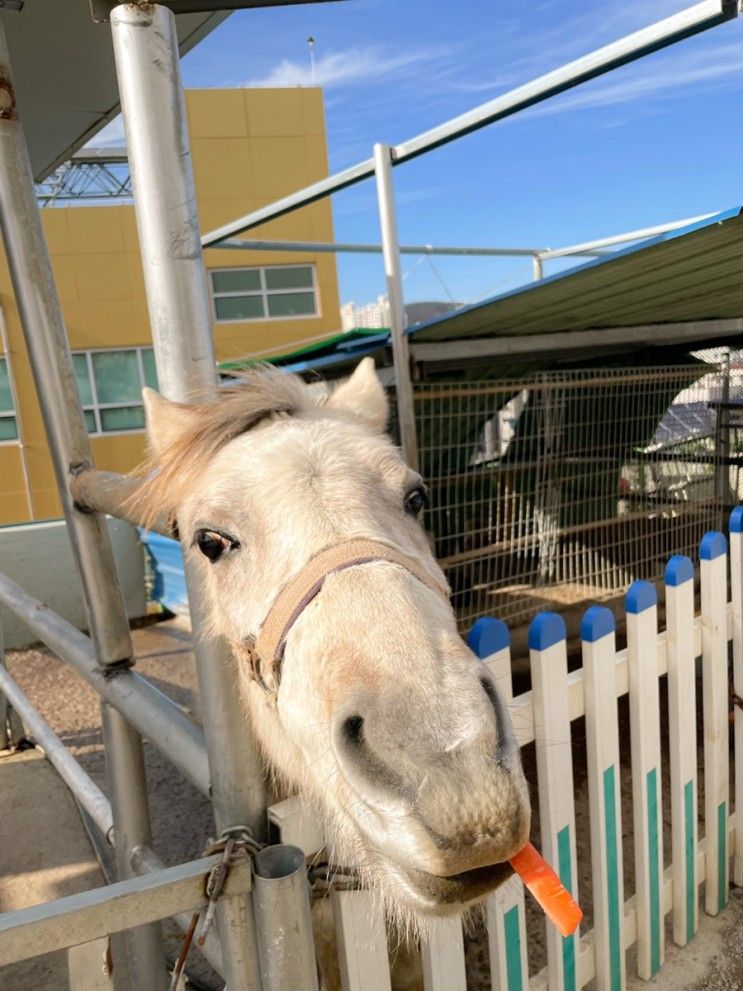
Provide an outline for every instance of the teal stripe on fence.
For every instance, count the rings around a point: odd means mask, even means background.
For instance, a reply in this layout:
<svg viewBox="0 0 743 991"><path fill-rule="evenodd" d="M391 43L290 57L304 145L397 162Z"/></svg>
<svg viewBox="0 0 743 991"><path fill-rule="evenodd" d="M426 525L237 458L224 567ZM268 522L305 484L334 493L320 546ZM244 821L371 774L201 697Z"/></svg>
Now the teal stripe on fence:
<svg viewBox="0 0 743 991"><path fill-rule="evenodd" d="M724 801L718 806L718 905L718 909L722 910L727 903L727 821L726 802Z"/></svg>
<svg viewBox="0 0 743 991"><path fill-rule="evenodd" d="M572 880L571 847L569 826L566 826L557 833L558 865L558 872L561 883L572 894ZM576 973L575 944L576 939L575 935L562 938L563 977L564 991L577 991Z"/></svg>
<svg viewBox="0 0 743 991"><path fill-rule="evenodd" d="M684 788L685 830L686 901L686 933L687 941L691 940L695 933L695 909L697 896L695 872L695 817L693 797L693 781L688 781Z"/></svg>
<svg viewBox="0 0 743 991"><path fill-rule="evenodd" d="M504 915L504 922L506 953L507 987L509 991L523 991L523 978L521 960L521 937L518 912L518 906L514 906Z"/></svg>
<svg viewBox="0 0 743 991"><path fill-rule="evenodd" d="M650 921L651 953L651 975L657 974L661 966L660 953L661 912L659 868L659 836L657 790L657 769L653 768L647 775L648 840L649 899Z"/></svg>
<svg viewBox="0 0 743 991"><path fill-rule="evenodd" d="M608 906L608 928L611 980L611 991L621 991L621 957L622 949L620 945L620 919L617 835L615 788L615 768L613 764L604 770L603 781L605 820L606 858Z"/></svg>

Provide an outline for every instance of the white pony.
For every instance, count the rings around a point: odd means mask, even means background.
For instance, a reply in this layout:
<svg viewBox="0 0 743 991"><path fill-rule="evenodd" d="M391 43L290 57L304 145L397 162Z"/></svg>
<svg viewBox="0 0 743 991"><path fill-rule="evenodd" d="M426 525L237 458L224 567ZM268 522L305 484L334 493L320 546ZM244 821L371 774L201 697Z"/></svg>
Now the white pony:
<svg viewBox="0 0 743 991"><path fill-rule="evenodd" d="M152 459L138 498L147 515L169 514L177 523L183 545L205 573L213 632L224 636L244 662L241 688L247 715L269 769L287 794L298 793L316 808L329 830L338 862L355 864L365 884L379 892L391 917L418 928L430 917L456 913L481 899L511 873L505 862L527 842L530 822L529 799L509 716L489 673L461 640L445 591L447 582L433 557L419 517L427 501L425 485L385 434L389 405L370 359L364 359L350 378L332 391L307 386L295 377L268 368L247 374L242 382L197 405L174 404L148 389L144 395Z"/></svg>

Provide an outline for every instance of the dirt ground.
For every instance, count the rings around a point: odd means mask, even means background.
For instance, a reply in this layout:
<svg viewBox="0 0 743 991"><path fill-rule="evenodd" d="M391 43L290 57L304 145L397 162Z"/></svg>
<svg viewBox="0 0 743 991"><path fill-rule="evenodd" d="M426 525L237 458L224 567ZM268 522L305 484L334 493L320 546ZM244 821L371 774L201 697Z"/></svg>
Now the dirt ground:
<svg viewBox="0 0 743 991"><path fill-rule="evenodd" d="M70 669L42 648L7 654L8 668L91 777L106 791L98 696ZM150 745L145 745L155 850L168 865L197 857L213 828L210 804ZM676 991L743 991L743 892L732 891L731 907L717 923L713 944L700 934L692 945L699 945L704 975L685 967L691 948L684 951L675 970L667 966L653 984ZM189 632L179 620L173 620L137 629L134 634L138 670L191 714L199 718L195 672ZM587 932L592 926L590 847L584 723L580 720L573 723L573 750L576 793L576 821L580 900L585 916L582 931ZM475 927L465 940L469 991L490 991L487 941L483 927ZM621 784L624 854L625 899L633 893L633 868L630 760L628 745L622 755ZM545 965L544 918L532 901L526 901L530 974L535 974ZM193 954L194 988L222 988L217 976ZM670 803L667 774L664 775L664 861L670 862ZM526 773L536 797L536 774L533 744L522 751ZM629 741L627 698L619 707L620 739ZM170 925L167 931L167 950L174 957L178 944L177 930ZM538 814L534 820L533 841L539 845ZM698 729L700 771L702 770L701 724ZM515 687L516 694L528 688L528 683L522 680ZM665 983L664 975L673 971L675 983ZM703 788L700 774L699 802L702 809ZM61 991L57 988L39 988L33 991ZM662 682L662 709L665 702L665 686ZM632 972L631 953L628 957L628 974Z"/></svg>

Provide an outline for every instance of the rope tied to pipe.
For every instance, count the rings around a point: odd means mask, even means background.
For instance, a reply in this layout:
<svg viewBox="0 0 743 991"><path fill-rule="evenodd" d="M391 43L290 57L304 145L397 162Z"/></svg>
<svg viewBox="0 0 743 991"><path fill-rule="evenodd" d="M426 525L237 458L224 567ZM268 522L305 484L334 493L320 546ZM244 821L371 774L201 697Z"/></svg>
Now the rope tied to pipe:
<svg viewBox="0 0 743 991"><path fill-rule="evenodd" d="M205 893L208 900L205 914L196 941L198 946L203 946L215 915L217 903L221 895L232 865L248 858L253 860L255 856L265 845L255 839L249 827L242 825L236 825L224 829L218 838L208 838L202 856L207 857L221 854L220 860L210 869L205 880ZM185 964L195 936L202 910L198 910L193 913L190 924L183 938L180 951L173 970L169 991L177 991L184 973Z"/></svg>
<svg viewBox="0 0 743 991"><path fill-rule="evenodd" d="M205 892L208 902L200 927L201 909L193 913L189 926L183 937L179 954L173 969L169 991L178 991L185 976L185 964L195 937L197 946L203 947L216 912L217 903L223 891L231 866L247 858L254 859L258 852L268 845L255 840L249 826L237 825L224 829L218 838L208 838L202 856L210 857L221 853L220 859L210 870L205 879ZM327 896L333 889L345 891L359 889L361 885L358 875L352 867L334 867L327 859L312 865L307 871L311 900L316 900Z"/></svg>

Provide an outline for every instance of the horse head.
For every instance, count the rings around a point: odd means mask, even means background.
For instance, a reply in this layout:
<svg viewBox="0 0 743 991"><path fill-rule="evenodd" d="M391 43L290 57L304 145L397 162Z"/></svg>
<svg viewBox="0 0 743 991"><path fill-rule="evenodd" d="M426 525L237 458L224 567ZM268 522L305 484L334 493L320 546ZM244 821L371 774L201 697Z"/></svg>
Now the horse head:
<svg viewBox="0 0 743 991"><path fill-rule="evenodd" d="M427 500L426 487L387 436L388 402L369 358L333 392L270 369L248 373L244 381L197 405L175 404L146 389L145 402L153 471L140 490L145 510L175 517L184 549L204 572L213 635L225 636L241 660L241 689L249 721L272 773L320 809L340 864L352 862L398 916L411 920L463 910L511 874L506 862L528 840L530 804L508 711L488 671L461 640L446 593L446 580L432 555L420 518Z"/></svg>

